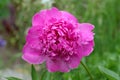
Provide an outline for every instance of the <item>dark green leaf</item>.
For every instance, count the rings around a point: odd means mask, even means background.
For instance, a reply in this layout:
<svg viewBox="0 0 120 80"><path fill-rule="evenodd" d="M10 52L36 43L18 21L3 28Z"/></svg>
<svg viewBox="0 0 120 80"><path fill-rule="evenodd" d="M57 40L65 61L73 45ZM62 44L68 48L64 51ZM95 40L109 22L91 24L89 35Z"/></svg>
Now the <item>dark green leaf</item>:
<svg viewBox="0 0 120 80"><path fill-rule="evenodd" d="M48 73L47 71L46 78L45 80L50 80L51 76L49 75L51 75L49 71Z"/></svg>
<svg viewBox="0 0 120 80"><path fill-rule="evenodd" d="M106 77L111 80L120 80L120 78L118 74L104 67L99 66L98 69L99 69L101 73L105 74Z"/></svg>
<svg viewBox="0 0 120 80"><path fill-rule="evenodd" d="M23 80L15 77L14 77L8 77L5 79L10 80Z"/></svg>
<svg viewBox="0 0 120 80"><path fill-rule="evenodd" d="M0 0L0 8L6 6L9 2L9 0Z"/></svg>
<svg viewBox="0 0 120 80"><path fill-rule="evenodd" d="M34 65L32 65L31 70L31 74L32 80L39 80L37 73L35 69Z"/></svg>

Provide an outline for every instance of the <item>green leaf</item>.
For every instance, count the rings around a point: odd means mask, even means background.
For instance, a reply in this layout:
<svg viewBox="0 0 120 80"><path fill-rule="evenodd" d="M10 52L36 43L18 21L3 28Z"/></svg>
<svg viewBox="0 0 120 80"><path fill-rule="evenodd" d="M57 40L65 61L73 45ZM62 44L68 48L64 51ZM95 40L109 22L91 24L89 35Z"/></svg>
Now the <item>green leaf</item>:
<svg viewBox="0 0 120 80"><path fill-rule="evenodd" d="M49 71L48 73L47 71L46 78L45 80L50 80L51 76L49 75L51 75Z"/></svg>
<svg viewBox="0 0 120 80"><path fill-rule="evenodd" d="M38 75L35 69L34 65L32 65L31 68L31 74L32 80L39 80Z"/></svg>
<svg viewBox="0 0 120 80"><path fill-rule="evenodd" d="M0 0L0 8L3 7L4 7L11 1L7 0Z"/></svg>
<svg viewBox="0 0 120 80"><path fill-rule="evenodd" d="M110 80L120 80L120 78L118 74L104 67L99 66L98 68L102 74L103 74Z"/></svg>
<svg viewBox="0 0 120 80"><path fill-rule="evenodd" d="M5 79L10 80L23 80L15 77L14 77L8 77Z"/></svg>

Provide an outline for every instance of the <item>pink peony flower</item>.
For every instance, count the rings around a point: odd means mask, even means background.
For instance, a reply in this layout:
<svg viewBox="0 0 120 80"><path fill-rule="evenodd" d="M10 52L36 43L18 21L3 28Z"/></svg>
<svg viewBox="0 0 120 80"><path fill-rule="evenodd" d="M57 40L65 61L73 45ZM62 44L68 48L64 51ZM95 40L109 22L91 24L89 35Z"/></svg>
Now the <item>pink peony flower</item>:
<svg viewBox="0 0 120 80"><path fill-rule="evenodd" d="M23 54L22 58L29 63L34 64L41 64L46 61L46 65L49 72L53 72L57 71L64 72L68 72L71 70L69 69L77 68L80 63L81 59L85 56L87 56L93 51L94 43L94 33L91 31L95 28L94 27L92 24L88 23L79 23L75 17L71 14L65 11L60 11L56 8L53 8L49 10L42 10L34 15L32 19L32 27L30 28L26 37L26 43L24 46L23 50Z"/></svg>

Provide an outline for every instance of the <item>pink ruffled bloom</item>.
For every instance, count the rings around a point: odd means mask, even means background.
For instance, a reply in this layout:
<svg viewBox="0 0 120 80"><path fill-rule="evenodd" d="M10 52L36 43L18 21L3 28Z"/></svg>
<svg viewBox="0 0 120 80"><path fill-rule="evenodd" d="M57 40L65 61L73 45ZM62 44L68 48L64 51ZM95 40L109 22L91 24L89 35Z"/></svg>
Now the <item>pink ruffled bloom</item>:
<svg viewBox="0 0 120 80"><path fill-rule="evenodd" d="M46 65L49 72L53 72L57 71L64 72L68 72L71 70L69 69L77 68L82 58L89 55L93 50L94 44L94 33L91 31L95 28L94 27L92 24L88 23L79 23L75 17L71 14L65 11L60 11L56 8L53 8L49 10L42 10L34 15L32 19L32 27L30 28L26 37L26 43L24 46L23 50L23 54L22 58L26 61L31 64L41 64L46 61Z"/></svg>

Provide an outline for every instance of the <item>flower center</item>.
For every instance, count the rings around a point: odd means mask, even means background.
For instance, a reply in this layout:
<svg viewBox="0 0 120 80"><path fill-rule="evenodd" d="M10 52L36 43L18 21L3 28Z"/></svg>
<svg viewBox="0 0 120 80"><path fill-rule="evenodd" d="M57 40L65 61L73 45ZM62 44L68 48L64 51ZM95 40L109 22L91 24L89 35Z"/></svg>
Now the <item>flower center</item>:
<svg viewBox="0 0 120 80"><path fill-rule="evenodd" d="M58 56L63 58L64 56L65 60L69 60L70 57L73 53L73 49L74 51L73 47L75 43L76 45L76 37L73 29L73 25L69 24L68 24L65 22L58 22L60 23L55 23L51 25L46 28L45 29L44 36L46 37L45 40L43 40L45 47L46 51L45 49L45 53L50 57L53 57Z"/></svg>

